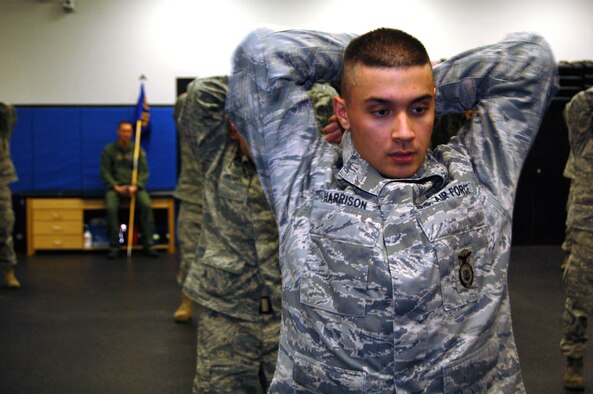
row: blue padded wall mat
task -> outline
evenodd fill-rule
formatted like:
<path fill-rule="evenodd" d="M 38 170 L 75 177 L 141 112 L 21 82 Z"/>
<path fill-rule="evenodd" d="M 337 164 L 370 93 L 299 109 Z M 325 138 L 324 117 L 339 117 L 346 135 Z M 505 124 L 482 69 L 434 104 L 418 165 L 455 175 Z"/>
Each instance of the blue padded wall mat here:
<path fill-rule="evenodd" d="M 33 147 L 34 143 L 33 134 L 33 114 L 34 110 L 31 108 L 17 108 L 17 122 L 11 138 L 11 157 L 15 166 L 19 180 L 10 185 L 12 190 L 15 191 L 30 189 L 33 184 L 34 171 L 33 166 Z"/>
<path fill-rule="evenodd" d="M 11 185 L 12 192 L 32 192 L 96 194 L 105 190 L 99 175 L 101 153 L 105 145 L 117 138 L 117 122 L 134 118 L 134 106 L 17 106 L 17 122 L 11 141 L 11 154 L 20 180 Z M 152 127 L 150 133 L 142 136 L 141 146 L 147 153 L 150 175 L 147 187 L 149 191 L 174 190 L 177 179 L 177 144 L 175 124 L 172 117 L 173 107 L 151 107 L 151 117 Z"/>

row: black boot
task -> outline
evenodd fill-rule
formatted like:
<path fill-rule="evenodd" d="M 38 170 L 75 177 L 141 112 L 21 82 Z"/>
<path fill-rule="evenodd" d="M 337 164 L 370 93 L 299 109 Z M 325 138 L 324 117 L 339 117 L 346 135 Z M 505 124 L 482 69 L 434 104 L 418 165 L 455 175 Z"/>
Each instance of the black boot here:
<path fill-rule="evenodd" d="M 567 357 L 567 361 L 564 378 L 564 388 L 568 390 L 583 391 L 584 389 L 583 362 L 583 358 L 575 358 Z"/>

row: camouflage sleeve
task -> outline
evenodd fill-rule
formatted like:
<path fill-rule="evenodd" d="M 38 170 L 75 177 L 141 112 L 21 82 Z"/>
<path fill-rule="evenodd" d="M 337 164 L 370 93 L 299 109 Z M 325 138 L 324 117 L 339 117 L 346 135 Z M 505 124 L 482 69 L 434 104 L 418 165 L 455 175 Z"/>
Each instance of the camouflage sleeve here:
<path fill-rule="evenodd" d="M 112 168 L 111 155 L 109 151 L 109 145 L 104 148 L 101 158 L 100 173 L 101 178 L 107 189 L 111 189 L 114 185 L 118 185 L 112 173 Z"/>
<path fill-rule="evenodd" d="M 250 33 L 236 50 L 233 59 L 233 72 L 229 82 L 229 94 L 227 100 L 227 111 L 235 124 L 248 141 L 267 197 L 276 212 L 282 209 L 299 168 L 304 168 L 314 154 L 313 144 L 321 138 L 307 91 L 314 83 L 334 82 L 339 78 L 343 51 L 353 36 L 345 34 L 330 34 L 312 31 L 294 30 L 277 32 L 261 29 Z"/>
<path fill-rule="evenodd" d="M 438 90 L 436 104 L 437 114 L 460 113 L 470 109 L 477 109 L 476 113 L 468 127 L 464 128 L 459 135 L 460 139 L 453 139 L 449 145 L 468 152 L 480 182 L 498 197 L 499 201 L 508 212 L 512 211 L 515 190 L 523 163 L 535 137 L 545 111 L 558 86 L 557 66 L 548 43 L 541 36 L 525 33 L 514 33 L 499 43 L 467 51 L 448 60 L 435 68 L 435 81 Z"/>
<path fill-rule="evenodd" d="M 1 102 L 0 103 L 0 135 L 4 135 L 10 138 L 17 120 L 17 115 L 15 107 L 13 105 Z"/>
<path fill-rule="evenodd" d="M 149 169 L 148 165 L 147 158 L 145 151 L 141 147 L 138 161 L 138 169 L 137 186 L 144 189 L 146 185 L 149 175 Z"/>
<path fill-rule="evenodd" d="M 593 130 L 593 87 L 590 88 L 575 95 L 567 105 L 564 110 L 564 118 L 568 129 L 570 145 L 572 154 L 578 157 L 581 155 L 587 143 L 591 138 Z"/>
<path fill-rule="evenodd" d="M 175 103 L 174 107 L 173 118 L 177 127 L 178 129 L 179 127 L 179 123 L 184 105 L 187 96 L 187 92 L 185 92 L 178 96 Z"/>
<path fill-rule="evenodd" d="M 228 77 L 223 76 L 196 79 L 188 85 L 187 94 L 179 110 L 178 127 L 185 136 L 185 140 L 189 142 L 194 156 L 199 160 L 205 160 L 212 156 L 212 151 L 220 149 L 223 145 L 223 141 L 228 137 L 228 130 L 226 126 L 224 107 L 227 89 L 227 83 Z"/>
<path fill-rule="evenodd" d="M 271 297 L 272 308 L 275 312 L 279 313 L 281 309 L 281 297 L 282 291 L 281 287 L 282 279 L 279 264 L 278 241 L 278 234 L 276 221 L 264 197 L 263 193 L 260 189 L 258 195 L 263 196 L 255 202 L 251 213 L 257 259 L 259 263 L 259 271 Z M 261 185 L 258 181 L 256 186 L 261 189 Z"/>

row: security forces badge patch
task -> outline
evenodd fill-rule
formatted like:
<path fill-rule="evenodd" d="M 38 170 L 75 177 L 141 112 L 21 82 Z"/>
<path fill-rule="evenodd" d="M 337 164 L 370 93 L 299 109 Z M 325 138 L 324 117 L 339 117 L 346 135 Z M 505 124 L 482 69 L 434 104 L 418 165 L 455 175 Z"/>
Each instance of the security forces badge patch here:
<path fill-rule="evenodd" d="M 471 263 L 471 251 L 467 249 L 463 249 L 458 255 L 459 263 L 459 279 L 462 286 L 468 289 L 473 285 L 474 281 L 474 269 Z"/>

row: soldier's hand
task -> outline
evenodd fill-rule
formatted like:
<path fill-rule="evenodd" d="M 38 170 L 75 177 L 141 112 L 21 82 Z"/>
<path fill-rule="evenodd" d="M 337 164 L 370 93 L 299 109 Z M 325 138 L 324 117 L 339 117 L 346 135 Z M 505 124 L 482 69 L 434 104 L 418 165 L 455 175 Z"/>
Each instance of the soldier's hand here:
<path fill-rule="evenodd" d="M 114 185 L 113 187 L 117 194 L 124 196 L 127 195 L 127 188 L 126 186 Z"/>
<path fill-rule="evenodd" d="M 137 186 L 129 186 L 128 188 L 128 192 L 130 197 L 134 195 L 137 192 L 138 188 Z"/>
<path fill-rule="evenodd" d="M 338 144 L 341 142 L 344 131 L 337 119 L 337 117 L 334 113 L 328 120 L 328 123 L 322 130 L 325 140 L 329 142 L 334 144 Z"/>
<path fill-rule="evenodd" d="M 465 111 L 464 115 L 466 120 L 471 120 L 477 112 L 477 110 L 475 109 L 472 109 Z"/>

